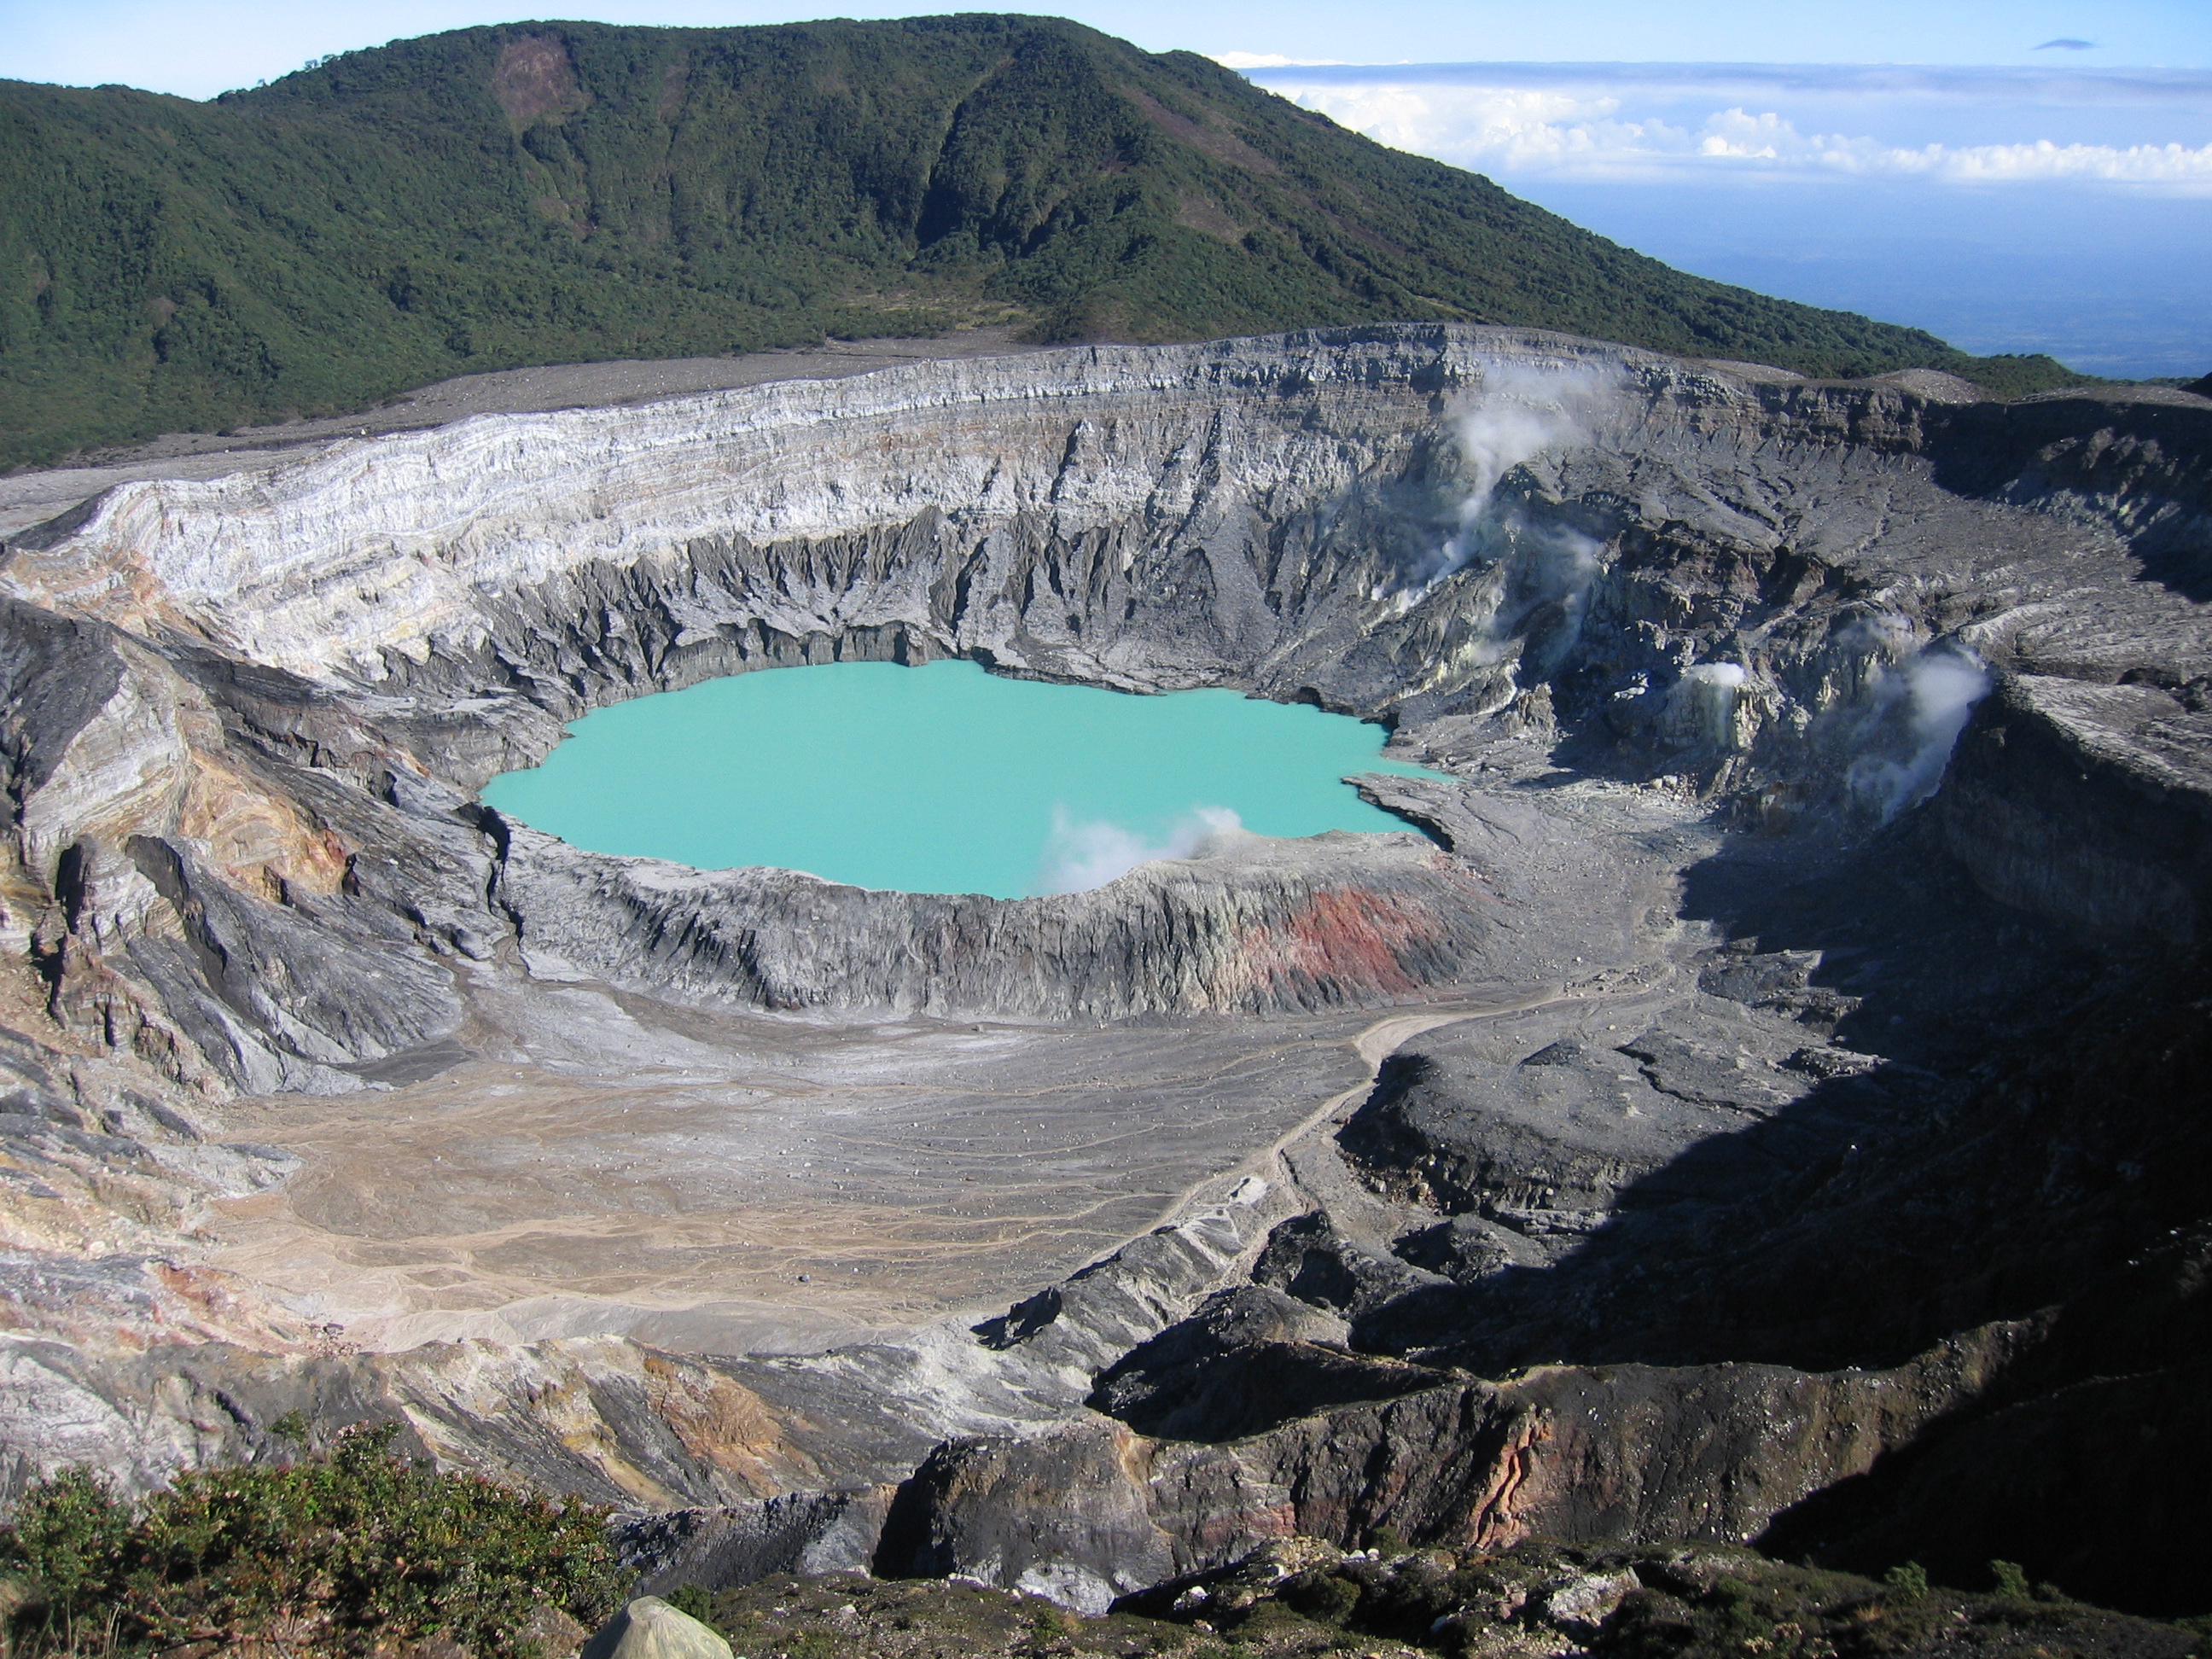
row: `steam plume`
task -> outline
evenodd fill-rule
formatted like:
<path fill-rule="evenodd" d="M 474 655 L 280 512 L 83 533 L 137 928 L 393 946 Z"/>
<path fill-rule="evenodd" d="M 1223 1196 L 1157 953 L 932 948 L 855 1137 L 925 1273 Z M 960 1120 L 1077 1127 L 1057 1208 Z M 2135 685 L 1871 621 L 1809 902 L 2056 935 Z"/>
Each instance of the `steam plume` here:
<path fill-rule="evenodd" d="M 1161 842 L 1155 842 L 1111 822 L 1073 819 L 1063 808 L 1055 808 L 1053 829 L 1030 890 L 1034 896 L 1078 892 L 1101 887 L 1149 860 L 1192 857 L 1224 837 L 1242 833 L 1241 819 L 1235 811 L 1221 807 L 1199 806 L 1175 823 Z"/>
<path fill-rule="evenodd" d="M 1864 756 L 1851 765 L 1848 781 L 1854 794 L 1877 811 L 1884 822 L 1934 794 L 1952 753 L 1976 703 L 1990 690 L 1990 678 L 1983 661 L 1967 647 L 1948 643 L 1925 648 L 1898 670 L 1881 672 L 1871 684 L 1879 716 L 1901 717 L 1908 751 L 1903 757 Z"/>
<path fill-rule="evenodd" d="M 1425 561 L 1402 574 L 1394 592 L 1401 611 L 1417 604 L 1447 577 L 1474 561 L 1489 541 L 1500 536 L 1530 545 L 1539 556 L 1559 550 L 1545 544 L 1564 538 L 1581 544 L 1569 556 L 1571 564 L 1595 545 L 1567 532 L 1536 532 L 1508 521 L 1492 507 L 1495 491 L 1507 473 L 1547 451 L 1589 443 L 1590 422 L 1613 389 L 1605 376 L 1584 368 L 1540 368 L 1517 364 L 1493 363 L 1486 369 L 1477 398 L 1455 421 L 1454 433 L 1468 489 L 1456 508 L 1457 527 Z"/>
<path fill-rule="evenodd" d="M 1496 499 L 1499 485 L 1513 470 L 1547 452 L 1589 443 L 1593 420 L 1618 388 L 1611 380 L 1590 369 L 1492 363 L 1486 367 L 1478 397 L 1456 419 L 1453 432 L 1468 489 L 1455 508 L 1456 526 L 1429 554 L 1375 589 L 1372 598 L 1390 600 L 1401 614 L 1411 610 L 1459 571 L 1480 563 L 1483 575 L 1455 595 L 1453 605 L 1465 628 L 1462 659 L 1490 666 L 1520 653 L 1532 678 L 1540 678 L 1553 670 L 1579 634 L 1588 596 L 1600 570 L 1600 544 L 1565 526 L 1540 521 Z"/>
<path fill-rule="evenodd" d="M 1749 678 L 1745 665 L 1731 661 L 1713 661 L 1694 665 L 1684 672 L 1671 696 L 1669 712 L 1680 736 L 1690 742 L 1717 749 L 1735 747 L 1735 715 L 1738 699 Z"/>

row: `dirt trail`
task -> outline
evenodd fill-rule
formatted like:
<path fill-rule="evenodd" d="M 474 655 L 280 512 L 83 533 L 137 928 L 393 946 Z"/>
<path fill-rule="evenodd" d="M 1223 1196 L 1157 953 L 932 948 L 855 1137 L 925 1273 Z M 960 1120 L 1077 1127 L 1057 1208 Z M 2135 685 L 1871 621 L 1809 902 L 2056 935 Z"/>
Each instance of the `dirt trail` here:
<path fill-rule="evenodd" d="M 1266 1147 L 1224 1173 L 1206 1176 L 1176 1194 L 1149 1227 L 1114 1246 L 1116 1250 L 1149 1232 L 1187 1218 L 1206 1193 L 1216 1194 L 1206 1207 L 1217 1204 L 1251 1176 L 1260 1176 L 1279 1191 L 1293 1182 L 1284 1156 L 1293 1146 L 1335 1119 L 1346 1108 L 1371 1091 L 1383 1060 L 1410 1039 L 1449 1024 L 1530 1012 L 1555 1005 L 1601 1000 L 1604 994 L 1577 994 L 1559 984 L 1547 984 L 1502 1000 L 1441 1006 L 1390 1015 L 1370 1024 L 1347 1041 L 1367 1067 L 1366 1075 L 1352 1085 L 1332 1096 Z"/>

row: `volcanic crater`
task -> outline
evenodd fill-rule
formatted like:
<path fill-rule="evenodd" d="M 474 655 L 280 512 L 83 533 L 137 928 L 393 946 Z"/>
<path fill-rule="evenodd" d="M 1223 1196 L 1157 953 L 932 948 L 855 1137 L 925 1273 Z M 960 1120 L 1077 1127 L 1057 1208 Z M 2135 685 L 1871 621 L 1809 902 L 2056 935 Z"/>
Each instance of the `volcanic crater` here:
<path fill-rule="evenodd" d="M 1511 330 L 1415 325 L 956 360 L 353 440 L 213 477 L 128 481 L 9 538 L 0 592 L 12 837 L 0 897 L 16 973 L 7 994 L 5 1490 L 78 1462 L 144 1486 L 183 1467 L 270 1453 L 278 1417 L 398 1419 L 423 1451 L 633 1509 L 636 1557 L 668 1583 L 842 1565 L 975 1577 L 1089 1607 L 1285 1537 L 1747 1539 L 1845 1564 L 2008 1560 L 2118 1606 L 2182 1611 L 2194 1568 L 2160 1506 L 2206 1472 L 2204 981 L 2212 766 L 2209 400 L 2181 391 L 2075 392 L 2004 404 L 1927 370 L 1844 383 Z M 542 758 L 585 710 L 754 668 L 943 658 L 1138 694 L 1218 685 L 1384 722 L 1393 755 L 1449 775 L 1361 781 L 1417 832 L 1226 841 L 1085 893 L 1013 901 L 860 890 L 778 870 L 708 871 L 578 851 L 483 805 L 486 779 Z M 2035 1521 L 2054 1468 L 2079 1528 Z"/>

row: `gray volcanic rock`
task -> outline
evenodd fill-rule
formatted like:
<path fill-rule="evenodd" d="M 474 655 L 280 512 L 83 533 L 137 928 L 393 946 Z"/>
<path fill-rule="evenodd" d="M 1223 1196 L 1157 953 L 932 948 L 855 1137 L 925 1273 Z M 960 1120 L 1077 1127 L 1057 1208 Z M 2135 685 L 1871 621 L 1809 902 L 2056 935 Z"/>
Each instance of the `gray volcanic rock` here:
<path fill-rule="evenodd" d="M 1124 1429 L 1082 1423 L 1030 1437 L 958 1441 L 940 1449 L 899 1492 L 875 1567 L 890 1576 L 967 1572 L 1001 1587 L 1049 1590 L 1075 1607 L 1101 1606 L 1123 1577 L 1163 1579 L 1226 1564 L 1273 1538 L 1357 1540 L 1386 1526 L 1409 1538 L 1489 1551 L 1534 1535 L 1565 1540 L 1746 1537 L 1781 1508 L 1867 1470 L 1881 1453 L 1981 1391 L 2019 1340 L 2016 1332 L 1977 1331 L 1890 1371 L 1810 1374 L 1774 1366 L 1547 1368 L 1503 1384 L 1445 1382 L 1325 1411 L 1219 1444 L 1139 1438 Z"/>
<path fill-rule="evenodd" d="M 963 1571 L 1007 1588 L 1042 1595 L 1089 1613 L 1103 1613 L 1117 1597 L 1174 1576 L 1182 1565 L 1166 1535 L 1155 1525 L 1140 1486 L 1132 1480 L 1127 1462 L 1138 1442 L 1115 1425 L 1083 1425 L 1042 1438 L 956 1441 L 937 1449 L 902 1488 L 889 1515 L 873 1566 L 885 1577 L 939 1577 Z"/>
<path fill-rule="evenodd" d="M 2152 1284 L 2139 1264 L 2203 1219 L 2212 672 L 2212 404 L 2077 394 L 1998 406 L 1922 380 L 1823 384 L 1512 331 L 1415 326 L 896 368 L 832 384 L 765 385 L 634 408 L 479 418 L 221 477 L 133 480 L 9 540 L 0 573 L 0 759 L 13 817 L 0 865 L 9 1098 L 0 1177 L 11 1334 L 0 1339 L 6 1493 L 74 1461 L 139 1491 L 183 1468 L 267 1454 L 277 1416 L 397 1421 L 439 1459 L 687 1520 L 632 1529 L 640 1569 L 732 1578 L 810 1564 L 972 1575 L 1087 1607 L 1302 1531 L 1354 1546 L 1376 1528 L 1442 1541 L 1771 1535 L 1832 1553 L 2013 1554 L 2116 1598 L 2151 1595 L 2147 1531 L 2100 1469 L 2144 1472 L 2075 1400 L 2153 1418 L 2173 1491 L 2212 1475 L 2177 1417 L 2205 1358 L 2201 1279 Z M 1018 1181 L 1041 1092 L 1131 1135 L 1221 1117 L 1245 1139 L 1136 1194 L 1091 1267 L 1015 1303 L 793 1354 L 682 1354 L 608 1336 L 362 1352 L 276 1279 L 337 1233 L 209 1266 L 209 1239 L 256 1211 L 287 1155 L 224 1141 L 219 1116 L 249 1095 L 342 1096 L 364 1141 L 386 1096 L 449 1071 L 496 1106 L 529 1062 L 664 1088 L 723 1044 L 880 1034 L 878 1070 L 899 1074 L 920 1023 L 989 1017 L 1029 1069 L 977 1091 L 1024 1126 L 1000 1152 Z M 1224 841 L 1085 894 L 1019 902 L 863 891 L 781 871 L 700 872 L 565 848 L 473 799 L 490 775 L 542 758 L 582 710 L 755 667 L 957 656 L 1006 672 L 1146 692 L 1212 684 L 1370 717 L 1446 775 L 1359 781 L 1422 834 Z M 548 1176 L 544 1213 L 355 1239 L 353 1261 L 458 1274 L 484 1303 L 514 1292 L 541 1226 L 604 1224 Z M 1249 1030 L 1252 1050 L 1131 1101 L 1108 1067 L 1069 1081 L 1074 1030 L 1201 1048 Z M 2082 1504 L 2096 1540 L 2034 1558 L 2008 1517 Z M 819 1094 L 768 1085 L 712 1108 L 845 1120 Z M 613 1249 L 586 1295 L 619 1299 L 632 1267 Z M 681 1216 L 686 1200 L 641 1182 L 623 1203 Z M 918 1184 L 921 1152 L 876 1162 Z"/>
<path fill-rule="evenodd" d="M 1340 1351 L 1347 1333 L 1343 1322 L 1260 1283 L 1215 1293 L 1191 1316 L 1133 1349 L 1103 1373 L 1088 1404 L 1150 1435 L 1185 1439 L 1235 1439 L 1352 1401 L 1388 1398 L 1433 1384 L 1437 1375 L 1415 1367 L 1368 1361 Z"/>
<path fill-rule="evenodd" d="M 882 1486 L 827 1492 L 798 1492 L 722 1508 L 684 1510 L 635 1517 L 618 1534 L 625 1564 L 641 1571 L 640 1588 L 649 1593 L 669 1591 L 689 1583 L 711 1589 L 752 1583 L 777 1572 L 814 1574 L 866 1569 L 873 1558 L 895 1488 Z"/>
<path fill-rule="evenodd" d="M 2212 919 L 2212 809 L 2203 785 L 2212 763 L 2212 712 L 2201 685 L 2097 684 L 2039 675 L 2013 676 L 1980 710 L 1962 742 L 1953 776 L 1939 805 L 1946 844 L 1992 896 L 2111 935 L 2153 939 L 2185 950 L 2203 945 Z"/>
<path fill-rule="evenodd" d="M 1342 1239 L 1325 1211 L 1319 1211 L 1279 1224 L 1252 1267 L 1255 1284 L 1279 1289 L 1312 1307 L 1355 1316 L 1429 1283 L 1428 1276 L 1398 1261 Z"/>
<path fill-rule="evenodd" d="M 645 1595 L 633 1600 L 583 1645 L 580 1652 L 592 1659 L 730 1659 L 731 1646 L 715 1630 L 653 1596 Z"/>
<path fill-rule="evenodd" d="M 1221 1280 L 1244 1251 L 1255 1218 L 1251 1209 L 1264 1195 L 1256 1179 L 1240 1184 L 1234 1207 L 1200 1215 L 1176 1227 L 1158 1229 L 975 1328 L 986 1346 L 999 1352 L 1017 1351 L 1026 1359 L 1054 1368 L 1066 1378 L 1086 1377 L 1160 1330 Z"/>
<path fill-rule="evenodd" d="M 1376 1002 L 1451 979 L 1476 963 L 1494 927 L 1480 874 L 1453 863 L 1420 836 L 1328 834 L 1290 844 L 1242 835 L 1191 860 L 1152 861 L 1098 891 L 1013 902 L 860 890 L 776 869 L 703 873 L 651 860 L 581 854 L 551 838 L 520 828 L 508 831 L 495 896 L 526 920 L 521 943 L 532 963 L 671 996 L 786 1008 L 841 1005 L 939 1012 L 969 1010 L 1055 1019 L 1196 1012 L 1273 1013 Z"/>
<path fill-rule="evenodd" d="M 1534 1214 L 1608 1211 L 1626 1189 L 1667 1169 L 1668 1185 L 1680 1188 L 1687 1173 L 1679 1166 L 1684 1153 L 1809 1091 L 1814 1079 L 1782 1069 L 1779 1062 L 1802 1043 L 1802 1035 L 1694 1013 L 1670 1027 L 1602 1049 L 1577 1042 L 1553 1044 L 1514 1065 L 1501 1065 L 1446 1039 L 1393 1060 L 1370 1097 L 1339 1138 L 1346 1152 L 1376 1180 L 1446 1212 L 1479 1212 L 1526 1231 Z"/>

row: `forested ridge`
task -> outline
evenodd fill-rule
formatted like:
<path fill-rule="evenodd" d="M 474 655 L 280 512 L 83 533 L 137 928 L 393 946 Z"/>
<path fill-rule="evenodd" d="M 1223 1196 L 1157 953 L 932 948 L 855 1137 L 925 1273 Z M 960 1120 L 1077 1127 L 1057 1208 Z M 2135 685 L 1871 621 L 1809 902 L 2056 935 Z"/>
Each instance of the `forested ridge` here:
<path fill-rule="evenodd" d="M 19 465 L 148 434 L 336 411 L 447 376 L 527 363 L 725 353 L 836 336 L 927 333 L 981 322 L 1014 324 L 1037 339 L 1165 341 L 1370 320 L 1451 319 L 1555 328 L 1675 352 L 1759 361 L 1825 375 L 1932 365 L 2013 393 L 2072 379 L 2049 358 L 1970 358 L 1929 334 L 1691 277 L 1584 231 L 1468 173 L 1377 145 L 1190 53 L 1152 54 L 1062 20 L 973 15 L 714 30 L 542 22 L 466 29 L 349 53 L 207 104 L 140 91 L 0 82 L 0 465 Z"/>

